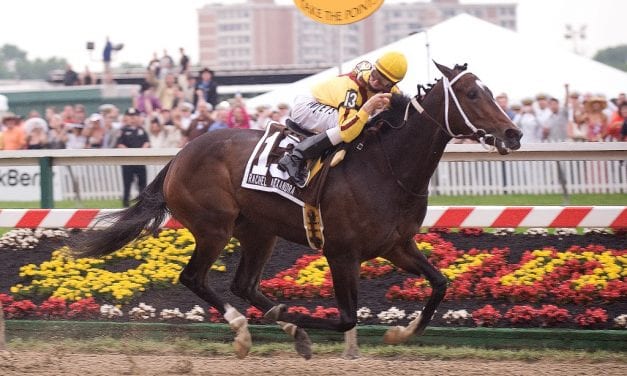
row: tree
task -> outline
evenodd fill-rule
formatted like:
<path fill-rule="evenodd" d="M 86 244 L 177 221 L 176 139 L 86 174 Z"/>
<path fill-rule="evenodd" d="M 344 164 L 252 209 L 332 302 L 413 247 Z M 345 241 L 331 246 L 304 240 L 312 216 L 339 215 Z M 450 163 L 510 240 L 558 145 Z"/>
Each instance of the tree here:
<path fill-rule="evenodd" d="M 593 58 L 595 60 L 608 65 L 614 67 L 623 71 L 627 71 L 627 45 L 619 45 L 619 46 L 607 48 L 598 51 Z"/>
<path fill-rule="evenodd" d="M 0 48 L 0 79 L 47 79 L 50 71 L 57 69 L 64 69 L 67 61 L 63 58 L 53 57 L 45 60 L 38 58 L 33 61 L 28 60 L 26 51 L 20 50 L 16 45 L 6 44 Z"/>

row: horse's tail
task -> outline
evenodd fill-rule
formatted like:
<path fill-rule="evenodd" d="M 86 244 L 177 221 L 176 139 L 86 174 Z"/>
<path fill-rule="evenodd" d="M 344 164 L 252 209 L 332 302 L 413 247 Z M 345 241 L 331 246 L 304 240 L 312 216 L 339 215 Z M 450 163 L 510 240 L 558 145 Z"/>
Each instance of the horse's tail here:
<path fill-rule="evenodd" d="M 140 194 L 136 202 L 131 206 L 123 210 L 100 217 L 99 221 L 113 222 L 103 230 L 90 230 L 72 238 L 68 241 L 68 245 L 76 257 L 97 257 L 111 253 L 121 248 L 133 240 L 146 235 L 145 230 L 156 237 L 162 224 L 168 213 L 163 192 L 163 184 L 171 162 L 169 162 L 159 173 L 156 177 Z"/>

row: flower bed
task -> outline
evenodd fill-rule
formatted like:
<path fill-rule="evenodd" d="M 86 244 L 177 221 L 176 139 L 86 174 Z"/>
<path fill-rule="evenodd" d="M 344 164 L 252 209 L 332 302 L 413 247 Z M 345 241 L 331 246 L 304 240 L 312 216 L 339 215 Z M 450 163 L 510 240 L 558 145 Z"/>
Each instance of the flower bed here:
<path fill-rule="evenodd" d="M 558 242 L 559 247 L 547 244 L 556 239 L 545 236 L 546 247 L 538 240 L 529 248 L 513 250 L 500 244 L 509 245 L 518 235 L 502 237 L 490 236 L 490 241 L 499 240 L 498 246 L 480 247 L 488 236 L 477 230 L 452 235 L 443 230 L 437 233 L 417 234 L 416 245 L 443 273 L 450 282 L 445 301 L 434 318 L 435 325 L 606 328 L 627 326 L 625 298 L 627 294 L 627 252 L 624 248 L 624 236 L 597 235 L 602 242 L 623 244 L 621 248 L 598 244 L 585 246 Z M 40 246 L 24 251 L 0 250 L 0 259 L 9 253 L 22 252 L 42 253 L 39 262 L 26 262 L 15 275 L 7 275 L 0 296 L 7 318 L 72 319 L 194 321 L 219 322 L 221 318 L 215 309 L 204 311 L 205 304 L 178 284 L 178 275 L 190 256 L 195 242 L 186 230 L 164 230 L 157 239 L 147 238 L 102 259 L 69 259 L 61 248 L 47 253 Z M 275 299 L 292 303 L 290 310 L 321 317 L 337 316 L 332 297 L 333 289 L 326 260 L 322 254 L 281 241 L 261 284 L 262 290 Z M 397 269 L 385 259 L 376 259 L 362 264 L 361 275 L 362 279 L 361 308 L 358 313 L 360 322 L 368 324 L 381 323 L 389 324 L 404 323 L 419 314 L 421 303 L 430 293 L 428 281 Z M 210 274 L 218 293 L 228 294 L 229 281 L 237 263 L 237 242 L 233 239 Z M 261 311 L 235 303 L 254 322 L 261 322 Z M 462 250 L 460 238 L 478 246 Z"/>

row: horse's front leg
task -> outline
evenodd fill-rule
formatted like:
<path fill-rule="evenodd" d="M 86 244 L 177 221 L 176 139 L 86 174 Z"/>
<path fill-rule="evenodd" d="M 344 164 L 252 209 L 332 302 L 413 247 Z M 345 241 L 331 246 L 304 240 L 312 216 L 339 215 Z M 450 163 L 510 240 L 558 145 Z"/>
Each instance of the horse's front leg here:
<path fill-rule="evenodd" d="M 337 252 L 329 252 L 328 249 L 325 253 L 332 275 L 335 296 L 339 313 L 339 319 L 318 318 L 300 314 L 290 313 L 285 310 L 275 308 L 273 313 L 277 314 L 270 318 L 294 324 L 300 328 L 310 328 L 331 330 L 345 332 L 355 327 L 357 323 L 357 315 L 356 311 L 357 303 L 360 265 L 359 259 L 344 249 L 342 249 Z"/>
<path fill-rule="evenodd" d="M 421 314 L 409 323 L 407 327 L 397 326 L 389 329 L 384 336 L 384 342 L 391 344 L 396 344 L 405 342 L 412 334 L 421 335 L 431 320 L 437 308 L 445 296 L 447 285 L 447 280 L 439 270 L 431 264 L 423 253 L 418 250 L 413 239 L 409 239 L 406 243 L 393 249 L 392 251 L 384 256 L 386 258 L 398 267 L 408 272 L 418 275 L 423 275 L 430 283 L 432 288 L 432 292 Z"/>

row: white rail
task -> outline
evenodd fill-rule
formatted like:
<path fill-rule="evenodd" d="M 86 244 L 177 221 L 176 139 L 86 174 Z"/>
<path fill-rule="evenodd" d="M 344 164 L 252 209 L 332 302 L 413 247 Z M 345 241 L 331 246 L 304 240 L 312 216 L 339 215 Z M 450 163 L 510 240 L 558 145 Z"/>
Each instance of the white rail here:
<path fill-rule="evenodd" d="M 627 193 L 627 143 L 623 142 L 605 143 L 547 143 L 523 145 L 522 149 L 505 156 L 486 151 L 478 144 L 448 144 L 438 169 L 430 183 L 430 193 L 437 195 L 535 194 L 568 193 Z M 61 186 L 57 189 L 60 199 L 78 198 L 79 192 L 81 199 L 117 199 L 121 197 L 122 181 L 119 165 L 140 164 L 149 165 L 148 174 L 149 181 L 181 149 L 78 149 L 0 151 L 0 190 L 3 182 L 3 166 L 73 166 L 56 169 Z M 40 168 L 43 180 L 45 168 Z"/>
<path fill-rule="evenodd" d="M 540 143 L 523 145 L 520 150 L 515 151 L 508 155 L 503 156 L 495 152 L 488 152 L 477 144 L 448 144 L 441 161 L 448 162 L 489 161 L 549 161 L 572 160 L 627 160 L 627 142 L 609 142 L 587 143 L 563 142 L 561 143 Z M 0 151 L 0 165 L 11 166 L 38 165 L 40 158 L 48 157 L 52 159 L 52 165 L 99 165 L 166 164 L 180 149 L 175 148 L 163 149 L 125 149 L 50 149 L 36 150 Z"/>

